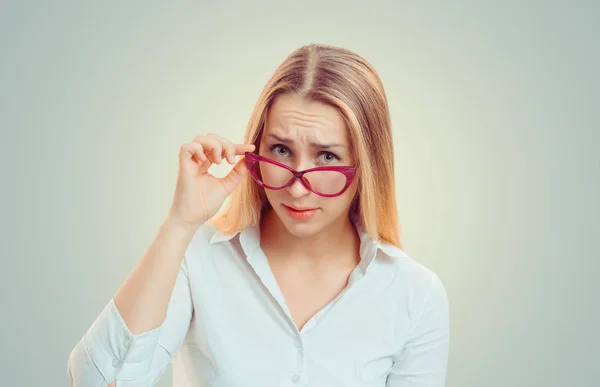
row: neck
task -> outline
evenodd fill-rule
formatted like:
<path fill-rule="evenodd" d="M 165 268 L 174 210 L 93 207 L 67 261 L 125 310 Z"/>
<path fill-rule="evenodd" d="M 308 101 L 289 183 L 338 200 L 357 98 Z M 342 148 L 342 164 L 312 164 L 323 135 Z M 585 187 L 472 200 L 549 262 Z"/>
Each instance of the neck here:
<path fill-rule="evenodd" d="M 261 246 L 272 251 L 285 251 L 285 255 L 288 260 L 307 260 L 318 263 L 332 259 L 338 261 L 341 254 L 351 254 L 360 247 L 360 239 L 356 230 L 349 217 L 350 216 L 342 216 L 331 224 L 323 231 L 308 237 L 298 237 L 290 233 L 277 215 L 272 209 L 268 209 L 262 216 L 261 223 Z"/>

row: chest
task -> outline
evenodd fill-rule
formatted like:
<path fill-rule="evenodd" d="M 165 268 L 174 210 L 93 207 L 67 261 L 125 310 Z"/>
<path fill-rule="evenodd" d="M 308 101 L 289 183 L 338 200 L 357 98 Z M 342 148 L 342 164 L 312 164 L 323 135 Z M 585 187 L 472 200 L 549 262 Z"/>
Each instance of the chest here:
<path fill-rule="evenodd" d="M 321 271 L 273 263 L 268 267 L 264 254 L 249 257 L 250 265 L 228 266 L 226 261 L 215 261 L 220 270 L 212 271 L 205 266 L 201 278 L 193 282 L 203 287 L 194 292 L 197 308 L 192 320 L 181 363 L 195 365 L 186 378 L 191 381 L 197 372 L 198 385 L 229 386 L 262 385 L 267 386 L 292 385 L 363 387 L 376 387 L 383 386 L 392 364 L 392 356 L 405 329 L 394 329 L 398 324 L 394 317 L 395 311 L 403 309 L 402 300 L 397 297 L 398 292 L 390 283 L 391 272 L 372 267 L 368 277 L 360 277 L 361 270 L 349 265 Z M 290 318 L 282 313 L 281 307 L 285 302 Z M 345 295 L 334 303 L 330 304 L 342 291 Z M 290 321 L 296 324 L 298 331 L 291 330 Z M 320 316 L 307 324 L 316 313 Z M 319 313 L 323 307 L 329 308 L 323 314 Z M 352 282 L 347 285 L 352 272 Z"/>
<path fill-rule="evenodd" d="M 308 264 L 302 265 L 291 264 L 274 259 L 270 259 L 270 268 L 296 326 L 299 330 L 318 312 L 324 308 L 343 292 L 348 285 L 349 278 L 360 258 L 356 257 L 343 264 L 330 267 L 319 267 Z"/>

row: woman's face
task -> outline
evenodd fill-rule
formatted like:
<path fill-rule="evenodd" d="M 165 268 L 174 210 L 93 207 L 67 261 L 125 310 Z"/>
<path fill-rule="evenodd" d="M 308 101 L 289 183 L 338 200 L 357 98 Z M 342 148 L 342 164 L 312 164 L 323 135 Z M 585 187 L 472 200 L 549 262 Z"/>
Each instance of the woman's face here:
<path fill-rule="evenodd" d="M 351 156 L 345 121 L 336 108 L 320 102 L 308 101 L 298 96 L 286 94 L 278 96 L 269 108 L 264 131 L 262 135 L 258 153 L 261 155 L 289 166 L 299 171 L 311 168 L 325 166 L 353 166 L 356 162 Z M 322 197 L 308 190 L 297 178 L 291 186 L 278 190 L 265 189 L 266 196 L 273 209 L 290 233 L 298 237 L 309 236 L 342 224 L 345 219 L 358 187 L 358 179 L 355 179 L 344 193 L 336 197 Z M 286 171 L 264 164 L 261 168 L 262 179 L 276 178 Z M 332 186 L 341 176 L 345 183 L 345 179 L 340 173 L 333 173 L 330 180 L 320 181 L 321 184 Z M 298 213 L 288 207 L 299 209 L 312 209 L 314 211 Z M 314 176 L 315 182 L 322 177 Z"/>

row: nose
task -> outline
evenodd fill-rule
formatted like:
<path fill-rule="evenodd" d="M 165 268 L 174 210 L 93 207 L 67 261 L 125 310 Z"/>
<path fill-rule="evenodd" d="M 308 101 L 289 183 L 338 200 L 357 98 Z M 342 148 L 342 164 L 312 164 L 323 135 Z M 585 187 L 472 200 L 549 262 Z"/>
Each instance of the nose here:
<path fill-rule="evenodd" d="M 290 195 L 296 198 L 298 198 L 306 195 L 311 193 L 311 191 L 306 188 L 300 180 L 301 179 L 295 179 L 293 183 L 287 188 Z"/>
<path fill-rule="evenodd" d="M 312 193 L 303 183 L 299 178 L 295 178 L 293 182 L 287 189 L 291 196 L 295 198 L 299 198 Z M 305 160 L 298 159 L 296 164 L 292 166 L 298 171 L 310 168 L 309 163 Z"/>

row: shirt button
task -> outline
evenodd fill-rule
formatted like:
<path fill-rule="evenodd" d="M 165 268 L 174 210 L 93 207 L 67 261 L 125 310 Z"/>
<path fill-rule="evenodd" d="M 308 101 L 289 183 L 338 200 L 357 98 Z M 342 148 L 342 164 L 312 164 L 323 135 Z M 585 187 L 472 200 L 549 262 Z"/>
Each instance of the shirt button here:
<path fill-rule="evenodd" d="M 120 363 L 118 359 L 114 358 L 112 362 L 113 367 L 117 368 L 118 366 L 119 368 Z"/>
<path fill-rule="evenodd" d="M 296 374 L 293 374 L 291 379 L 293 383 L 298 383 L 300 379 L 300 375 Z"/>
<path fill-rule="evenodd" d="M 124 341 L 124 346 L 128 348 L 131 344 L 131 340 L 130 338 L 126 338 Z"/>
<path fill-rule="evenodd" d="M 302 342 L 299 340 L 295 340 L 294 344 L 297 349 L 302 349 Z"/>

